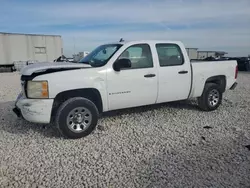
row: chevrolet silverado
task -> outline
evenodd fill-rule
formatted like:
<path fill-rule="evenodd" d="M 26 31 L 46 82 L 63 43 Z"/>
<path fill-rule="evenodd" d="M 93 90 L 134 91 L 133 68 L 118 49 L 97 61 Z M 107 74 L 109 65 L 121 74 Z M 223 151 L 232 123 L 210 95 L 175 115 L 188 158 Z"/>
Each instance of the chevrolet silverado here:
<path fill-rule="evenodd" d="M 35 123 L 51 123 L 57 126 L 61 134 L 68 138 L 80 138 L 88 135 L 95 129 L 98 119 L 100 113 L 114 110 L 166 102 L 184 100 L 192 98 L 197 98 L 200 109 L 207 111 L 211 111 L 217 109 L 220 105 L 222 101 L 222 95 L 226 90 L 235 88 L 237 84 L 236 80 L 238 71 L 236 61 L 204 61 L 191 63 L 188 56 L 183 43 L 178 41 L 150 40 L 141 41 L 119 42 L 100 45 L 78 63 L 42 63 L 30 65 L 23 69 L 21 73 L 21 86 L 22 90 L 18 96 L 13 110 L 18 116 Z"/>

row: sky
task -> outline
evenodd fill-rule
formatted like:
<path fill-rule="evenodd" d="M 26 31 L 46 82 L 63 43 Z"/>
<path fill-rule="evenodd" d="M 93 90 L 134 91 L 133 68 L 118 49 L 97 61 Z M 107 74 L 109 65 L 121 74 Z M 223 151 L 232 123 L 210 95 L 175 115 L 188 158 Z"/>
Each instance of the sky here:
<path fill-rule="evenodd" d="M 99 45 L 104 43 L 117 41 L 121 38 L 128 41 L 135 40 L 149 39 L 166 40 L 175 40 L 182 41 L 186 47 L 190 47 L 199 48 L 199 50 L 215 50 L 226 51 L 232 56 L 245 56 L 250 54 L 250 0 L 66 0 L 0 0 L 0 32 L 23 33 L 46 34 L 52 34 L 61 35 L 63 40 L 64 54 L 69 56 L 80 51 L 90 51 Z"/>

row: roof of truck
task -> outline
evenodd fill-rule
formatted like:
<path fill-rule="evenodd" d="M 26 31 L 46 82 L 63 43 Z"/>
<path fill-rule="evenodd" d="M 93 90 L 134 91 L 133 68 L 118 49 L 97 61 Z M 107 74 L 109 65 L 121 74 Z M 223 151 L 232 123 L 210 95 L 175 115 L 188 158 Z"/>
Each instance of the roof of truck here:
<path fill-rule="evenodd" d="M 135 43 L 182 43 L 179 41 L 165 40 L 131 40 L 129 41 L 125 41 L 121 42 L 117 41 L 119 42 L 112 42 L 108 44 L 120 44 Z"/>

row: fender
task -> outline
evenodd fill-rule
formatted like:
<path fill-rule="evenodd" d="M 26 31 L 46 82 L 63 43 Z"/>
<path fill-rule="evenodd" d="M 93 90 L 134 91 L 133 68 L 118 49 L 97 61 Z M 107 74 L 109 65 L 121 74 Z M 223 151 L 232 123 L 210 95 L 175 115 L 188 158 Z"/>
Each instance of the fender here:
<path fill-rule="evenodd" d="M 206 80 L 205 84 L 208 83 L 214 83 L 219 85 L 221 89 L 222 92 L 224 93 L 226 89 L 226 76 L 224 75 L 217 75 L 219 76 L 214 76 L 210 77 Z M 205 85 L 204 86 L 205 88 Z"/>

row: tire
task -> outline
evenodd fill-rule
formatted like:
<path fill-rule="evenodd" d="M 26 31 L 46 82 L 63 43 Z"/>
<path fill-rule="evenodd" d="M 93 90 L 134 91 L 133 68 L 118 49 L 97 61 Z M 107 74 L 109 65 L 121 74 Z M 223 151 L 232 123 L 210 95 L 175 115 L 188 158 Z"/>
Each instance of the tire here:
<path fill-rule="evenodd" d="M 198 98 L 198 106 L 199 106 L 201 110 L 206 111 L 211 111 L 215 110 L 221 105 L 222 99 L 222 92 L 220 87 L 219 86 L 219 85 L 212 83 L 207 83 L 204 88 L 204 90 L 201 96 L 201 97 Z"/>
<path fill-rule="evenodd" d="M 250 71 L 250 62 L 248 63 L 246 63 L 245 68 L 246 71 Z"/>
<path fill-rule="evenodd" d="M 56 113 L 55 121 L 55 125 L 56 125 L 59 131 L 64 137 L 72 139 L 76 139 L 84 137 L 90 134 L 95 128 L 97 124 L 98 120 L 99 113 L 97 108 L 93 102 L 85 98 L 80 97 L 76 97 L 67 100 L 59 107 Z"/>

